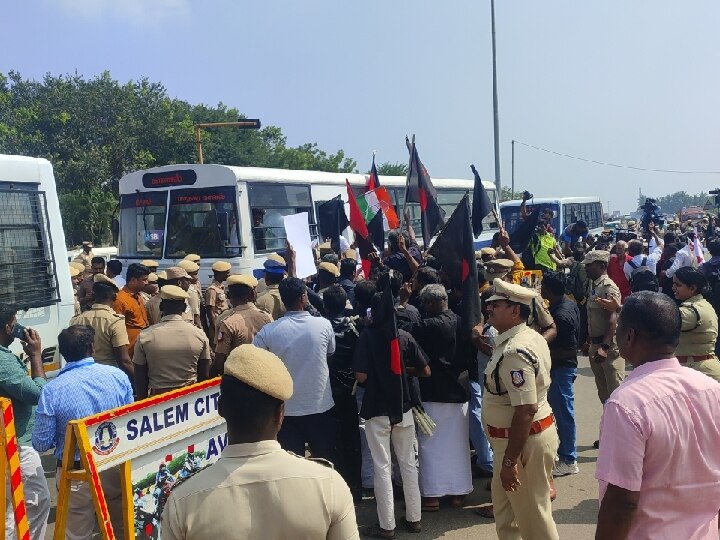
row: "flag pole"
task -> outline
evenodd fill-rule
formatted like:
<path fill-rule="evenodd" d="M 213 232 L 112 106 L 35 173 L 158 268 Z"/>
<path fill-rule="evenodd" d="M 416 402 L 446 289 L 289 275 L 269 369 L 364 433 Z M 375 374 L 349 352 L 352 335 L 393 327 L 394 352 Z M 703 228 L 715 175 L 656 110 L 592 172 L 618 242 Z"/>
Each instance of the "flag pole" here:
<path fill-rule="evenodd" d="M 406 145 L 410 153 L 410 158 L 408 170 L 406 176 L 406 183 L 405 198 L 403 206 L 402 219 L 405 220 L 405 214 L 407 207 L 407 200 L 409 185 L 410 177 L 412 170 L 412 165 L 415 152 L 415 134 L 412 135 L 412 143 L 410 143 L 406 134 Z"/>

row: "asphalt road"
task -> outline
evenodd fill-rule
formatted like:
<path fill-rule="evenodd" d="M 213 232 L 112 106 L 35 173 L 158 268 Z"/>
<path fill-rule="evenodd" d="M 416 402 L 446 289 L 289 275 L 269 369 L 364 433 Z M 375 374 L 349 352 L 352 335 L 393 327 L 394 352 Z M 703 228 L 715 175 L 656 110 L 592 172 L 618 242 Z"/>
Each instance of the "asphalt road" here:
<path fill-rule="evenodd" d="M 597 497 L 598 492 L 597 483 L 594 477 L 597 452 L 591 445 L 597 439 L 601 410 L 587 357 L 581 357 L 577 379 L 575 383 L 578 459 L 580 474 L 556 479 L 557 498 L 553 504 L 553 513 L 561 539 L 583 540 L 594 537 L 598 506 Z M 456 509 L 444 505 L 439 512 L 423 514 L 423 531 L 419 534 L 402 533 L 398 528 L 397 537 L 405 537 L 417 540 L 434 539 L 471 539 L 475 540 L 496 539 L 494 522 L 479 517 L 472 511 L 475 507 L 490 503 L 490 492 L 486 490 L 487 479 L 475 479 L 474 490 L 466 499 L 464 507 Z M 56 495 L 55 488 L 55 460 L 50 456 L 43 456 L 43 462 L 51 491 L 53 503 L 46 539 L 52 539 L 54 528 Z M 366 499 L 357 508 L 358 525 L 377 523 L 374 499 Z M 395 506 L 399 523 L 403 514 L 402 503 Z"/>

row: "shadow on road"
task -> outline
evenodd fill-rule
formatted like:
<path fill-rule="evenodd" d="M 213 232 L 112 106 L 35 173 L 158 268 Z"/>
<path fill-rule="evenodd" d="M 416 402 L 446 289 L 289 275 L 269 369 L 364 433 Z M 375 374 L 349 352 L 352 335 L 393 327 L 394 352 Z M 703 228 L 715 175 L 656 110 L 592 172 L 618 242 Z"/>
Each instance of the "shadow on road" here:
<path fill-rule="evenodd" d="M 593 524 L 597 523 L 598 504 L 597 498 L 583 500 L 573 508 L 554 510 L 553 516 L 557 524 Z"/>

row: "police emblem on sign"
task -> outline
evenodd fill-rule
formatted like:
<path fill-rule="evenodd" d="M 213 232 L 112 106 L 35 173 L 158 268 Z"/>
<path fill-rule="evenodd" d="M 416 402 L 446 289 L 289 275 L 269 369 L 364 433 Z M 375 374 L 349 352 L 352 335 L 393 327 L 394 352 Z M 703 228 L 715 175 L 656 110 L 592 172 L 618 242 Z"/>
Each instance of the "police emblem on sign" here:
<path fill-rule="evenodd" d="M 515 370 L 511 371 L 510 372 L 511 376 L 511 380 L 513 384 L 515 387 L 519 387 L 523 386 L 525 382 L 524 377 L 523 371 L 519 370 L 515 371 Z"/>
<path fill-rule="evenodd" d="M 110 455 L 118 445 L 120 441 L 119 437 L 117 435 L 117 430 L 113 423 L 109 421 L 100 423 L 95 432 L 94 443 L 92 447 L 93 452 L 99 455 Z"/>

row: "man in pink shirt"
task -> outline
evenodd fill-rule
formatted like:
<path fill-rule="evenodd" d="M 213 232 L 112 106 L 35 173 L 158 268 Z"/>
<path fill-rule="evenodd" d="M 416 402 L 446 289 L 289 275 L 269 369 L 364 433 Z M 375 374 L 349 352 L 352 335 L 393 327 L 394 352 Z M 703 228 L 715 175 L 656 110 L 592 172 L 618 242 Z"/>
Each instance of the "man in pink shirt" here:
<path fill-rule="evenodd" d="M 605 403 L 601 425 L 600 445 L 596 473 L 599 484 L 600 507 L 596 540 L 653 539 L 692 540 L 717 539 L 720 500 L 720 384 L 699 372 L 684 369 L 674 356 L 681 329 L 679 311 L 672 299 L 662 293 L 640 292 L 629 296 L 620 315 L 616 334 L 621 356 L 634 365 L 634 370 Z"/>

